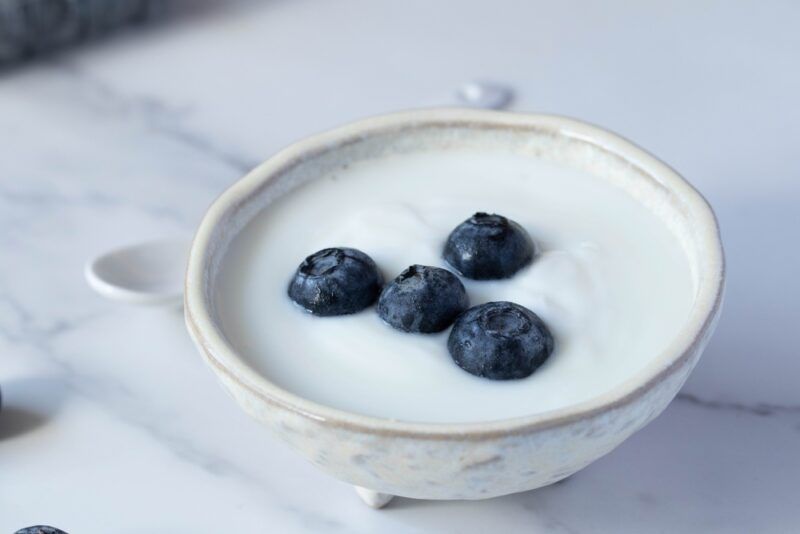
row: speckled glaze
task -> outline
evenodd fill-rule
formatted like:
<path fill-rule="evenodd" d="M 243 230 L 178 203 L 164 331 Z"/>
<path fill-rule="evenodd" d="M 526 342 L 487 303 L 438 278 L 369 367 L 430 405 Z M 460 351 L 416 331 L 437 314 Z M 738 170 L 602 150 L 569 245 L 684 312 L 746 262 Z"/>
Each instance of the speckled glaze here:
<path fill-rule="evenodd" d="M 538 488 L 567 477 L 607 453 L 658 415 L 677 393 L 698 360 L 714 328 L 720 309 L 724 277 L 724 260 L 716 220 L 705 200 L 673 170 L 619 136 L 579 121 L 553 116 L 457 109 L 443 109 L 405 112 L 368 119 L 298 142 L 269 159 L 225 192 L 210 208 L 195 236 L 186 277 L 185 308 L 188 328 L 202 355 L 241 407 L 322 470 L 349 483 L 381 493 L 427 499 L 481 499 Z M 606 394 L 568 408 L 511 419 L 481 423 L 457 424 L 416 423 L 362 416 L 318 404 L 283 390 L 253 370 L 234 350 L 219 327 L 213 297 L 216 278 L 227 247 L 240 229 L 257 213 L 292 188 L 351 161 L 424 148 L 443 149 L 454 146 L 485 146 L 493 144 L 583 169 L 623 189 L 655 213 L 679 239 L 686 251 L 695 285 L 695 304 L 676 338 L 639 373 Z"/>

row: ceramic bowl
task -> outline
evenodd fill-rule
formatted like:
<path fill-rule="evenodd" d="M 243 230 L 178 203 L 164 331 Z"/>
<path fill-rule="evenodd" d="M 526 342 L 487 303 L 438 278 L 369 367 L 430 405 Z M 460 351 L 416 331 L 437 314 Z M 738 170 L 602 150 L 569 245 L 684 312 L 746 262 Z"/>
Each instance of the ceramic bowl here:
<path fill-rule="evenodd" d="M 243 409 L 324 472 L 357 486 L 368 504 L 381 506 L 393 495 L 430 499 L 481 499 L 538 488 L 565 478 L 612 450 L 664 410 L 696 364 L 714 328 L 720 309 L 724 277 L 724 259 L 715 216 L 702 196 L 668 166 L 619 136 L 579 121 L 555 116 L 454 109 L 403 112 L 364 120 L 302 140 L 276 154 L 227 190 L 209 209 L 197 231 L 189 259 L 185 292 L 186 321 L 192 337 L 207 363 Z M 561 409 L 511 419 L 463 424 L 416 423 L 359 415 L 316 403 L 280 388 L 253 369 L 226 338 L 216 314 L 214 296 L 220 266 L 225 262 L 227 246 L 253 217 L 291 189 L 349 162 L 395 153 L 460 146 L 482 146 L 497 144 L 536 157 L 582 169 L 624 190 L 658 216 L 683 245 L 694 282 L 694 305 L 675 338 L 633 377 L 599 397 Z"/>

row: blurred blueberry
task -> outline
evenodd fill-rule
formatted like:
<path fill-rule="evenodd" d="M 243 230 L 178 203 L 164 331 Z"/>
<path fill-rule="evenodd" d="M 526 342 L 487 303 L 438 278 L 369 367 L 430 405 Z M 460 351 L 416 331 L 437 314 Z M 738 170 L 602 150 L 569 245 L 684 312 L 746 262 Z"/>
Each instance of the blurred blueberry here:
<path fill-rule="evenodd" d="M 61 530 L 54 527 L 48 526 L 40 525 L 39 526 L 35 526 L 27 527 L 19 530 L 14 534 L 68 534 Z"/>

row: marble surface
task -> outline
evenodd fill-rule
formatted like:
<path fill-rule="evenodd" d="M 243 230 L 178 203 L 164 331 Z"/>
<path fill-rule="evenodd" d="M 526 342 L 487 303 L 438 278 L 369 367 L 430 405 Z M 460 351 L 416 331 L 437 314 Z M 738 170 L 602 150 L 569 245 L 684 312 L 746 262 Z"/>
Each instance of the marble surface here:
<path fill-rule="evenodd" d="M 238 1 L 167 25 L 138 30 L 2 74 L 0 84 L 0 374 L 4 408 L 0 415 L 0 533 L 41 522 L 59 526 L 72 534 L 268 532 L 612 532 L 796 532 L 800 526 L 800 328 L 800 247 L 800 179 L 796 145 L 800 136 L 799 4 L 788 2 L 695 2 L 657 3 L 494 2 L 490 11 L 483 2 Z M 537 491 L 481 502 L 432 502 L 398 499 L 380 513 L 366 508 L 349 487 L 317 472 L 241 413 L 204 366 L 185 333 L 180 310 L 126 307 L 102 300 L 88 289 L 81 276 L 85 259 L 107 248 L 143 239 L 191 233 L 209 202 L 246 170 L 292 140 L 352 119 L 380 112 L 449 102 L 455 86 L 474 77 L 510 82 L 519 92 L 513 108 L 567 114 L 601 124 L 633 139 L 677 168 L 709 198 L 720 218 L 729 261 L 729 291 L 718 333 L 683 391 L 661 417 L 609 455 L 562 483 Z"/>

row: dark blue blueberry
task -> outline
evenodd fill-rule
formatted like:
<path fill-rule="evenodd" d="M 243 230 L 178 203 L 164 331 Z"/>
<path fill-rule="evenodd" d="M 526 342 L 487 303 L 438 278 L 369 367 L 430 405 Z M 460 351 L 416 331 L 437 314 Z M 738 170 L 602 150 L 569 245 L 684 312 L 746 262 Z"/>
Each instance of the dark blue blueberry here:
<path fill-rule="evenodd" d="M 535 252 L 535 246 L 528 233 L 517 223 L 499 215 L 478 212 L 455 228 L 448 237 L 443 254 L 444 259 L 464 277 L 477 280 L 503 279 L 511 277 L 518 271 L 532 262 Z"/>
<path fill-rule="evenodd" d="M 170 4 L 177 3 L 163 0 L 3 0 L 0 3 L 0 65 L 29 57 L 41 52 L 45 52 L 82 41 L 88 38 L 99 36 L 124 25 L 137 23 L 152 19 L 168 10 Z"/>
<path fill-rule="evenodd" d="M 24 528 L 19 530 L 14 533 L 16 534 L 67 534 L 67 533 L 59 529 L 50 526 L 38 525 Z"/>
<path fill-rule="evenodd" d="M 385 286 L 379 298 L 377 308 L 378 314 L 386 323 L 399 330 L 406 332 L 432 333 L 442 331 L 450 325 L 460 313 L 467 309 L 469 303 L 465 288 L 456 275 L 442 268 L 418 265 L 412 265 L 406 269 L 396 278 Z"/>
<path fill-rule="evenodd" d="M 530 375 L 547 360 L 553 350 L 554 343 L 552 335 L 542 320 L 531 310 L 512 302 L 491 302 L 470 308 L 456 320 L 448 340 L 448 349 L 453 359 L 459 367 L 474 375 L 496 380 L 503 380 L 524 378 Z"/>
<path fill-rule="evenodd" d="M 374 261 L 366 254 L 358 250 L 350 248 L 328 248 L 319 251 L 306 258 L 299 266 L 288 288 L 288 295 L 296 303 L 311 313 L 318 316 L 336 316 L 356 313 L 373 304 L 379 295 L 382 284 L 382 278 Z"/>

